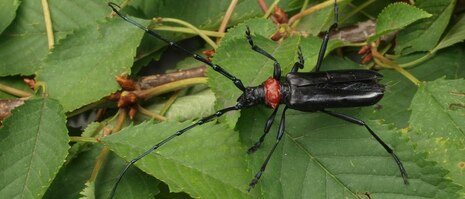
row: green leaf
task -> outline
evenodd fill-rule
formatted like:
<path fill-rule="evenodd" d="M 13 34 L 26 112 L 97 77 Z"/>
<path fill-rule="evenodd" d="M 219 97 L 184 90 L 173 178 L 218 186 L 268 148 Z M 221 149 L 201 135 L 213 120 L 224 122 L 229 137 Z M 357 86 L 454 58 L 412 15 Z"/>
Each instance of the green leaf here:
<path fill-rule="evenodd" d="M 48 48 L 46 31 L 41 1 L 36 1 L 24 0 L 21 4 L 17 12 L 17 16 L 13 23 L 3 33 L 0 37 L 0 70 L 0 76 L 13 75 L 19 74 L 24 75 L 31 75 L 37 72 L 42 62 L 49 52 Z M 48 1 L 51 12 L 52 27 L 54 31 L 55 43 L 59 43 L 61 39 L 76 30 L 84 27 L 88 25 L 95 25 L 99 19 L 101 20 L 110 13 L 110 10 L 105 2 L 99 1 L 78 0 L 72 1 Z"/>
<path fill-rule="evenodd" d="M 16 11 L 20 4 L 20 1 L 18 0 L 5 0 L 1 2 L 0 3 L 0 34 L 4 31 L 13 20 L 14 19 L 16 15 Z"/>
<path fill-rule="evenodd" d="M 87 186 L 80 192 L 81 196 L 80 198 L 83 199 L 95 199 L 95 183 L 93 182 L 88 182 L 84 185 Z"/>
<path fill-rule="evenodd" d="M 462 15 L 458 21 L 449 31 L 444 37 L 441 41 L 432 51 L 434 52 L 439 50 L 450 46 L 463 41 L 465 38 L 465 15 Z"/>
<path fill-rule="evenodd" d="M 178 97 L 174 103 L 170 107 L 166 113 L 165 116 L 168 120 L 183 121 L 194 118 L 199 118 L 204 117 L 213 113 L 214 113 L 213 107 L 215 101 L 215 97 L 213 93 L 209 88 L 205 90 L 191 95 L 186 96 Z M 159 112 L 165 104 L 166 100 L 161 103 L 156 103 L 150 106 L 145 108 L 153 112 Z"/>
<path fill-rule="evenodd" d="M 409 185 L 405 185 L 400 175 L 399 170 L 393 159 L 363 126 L 356 125 L 319 113 L 306 113 L 288 110 L 286 116 L 286 129 L 284 137 L 274 154 L 260 182 L 261 187 L 252 191 L 259 192 L 266 198 L 356 198 L 363 197 L 363 193 L 370 193 L 372 198 L 408 198 L 412 197 L 427 198 L 458 198 L 456 194 L 458 187 L 443 178 L 445 171 L 430 162 L 423 161 L 423 156 L 415 154 L 405 139 L 400 138 L 400 133 L 395 129 L 378 121 L 365 121 L 386 143 L 392 147 L 403 163 L 409 175 Z M 244 144 L 251 146 L 262 135 L 264 122 L 272 111 L 256 108 L 244 110 L 237 126 Z M 251 178 L 260 168 L 276 139 L 275 134 L 277 130 L 280 116 L 278 115 L 273 127 L 262 148 L 248 158 L 250 163 L 248 169 Z M 344 110 L 345 114 L 361 117 L 354 111 L 348 112 Z"/>
<path fill-rule="evenodd" d="M 223 125 L 214 125 L 208 123 L 192 129 L 181 136 L 174 139 L 159 149 L 151 153 L 136 163 L 136 166 L 151 175 L 167 183 L 170 187 L 170 191 L 175 192 L 183 191 L 194 197 L 205 198 L 216 198 L 220 197 L 233 198 L 242 198 L 254 196 L 246 191 L 247 185 L 250 178 L 246 171 L 245 153 L 245 149 L 240 146 L 238 134 L 227 128 Z M 101 141 L 120 156 L 129 161 L 142 153 L 154 145 L 182 128 L 187 126 L 192 122 L 175 123 L 177 122 L 166 122 L 158 124 L 151 122 L 147 122 L 139 125 L 125 128 L 116 134 L 103 138 Z"/>
<path fill-rule="evenodd" d="M 309 114 L 290 110 L 287 115 L 287 128 L 285 138 L 274 154 L 259 184 L 250 193 L 246 192 L 247 185 L 259 169 L 274 142 L 274 136 L 269 136 L 264 145 L 257 153 L 245 157 L 245 148 L 240 146 L 237 134 L 221 125 L 207 124 L 194 128 L 141 159 L 136 166 L 168 184 L 173 192 L 183 191 L 196 198 L 310 198 L 357 198 L 367 192 L 377 198 L 408 198 L 412 196 L 427 198 L 458 198 L 456 194 L 458 187 L 443 178 L 445 171 L 423 160 L 424 156 L 416 155 L 405 139 L 399 139 L 399 133 L 390 127 L 377 122 L 368 121 L 368 125 L 391 146 L 392 146 L 403 162 L 410 176 L 410 185 L 404 185 L 397 166 L 392 158 L 363 127 L 351 124 L 320 114 Z M 129 161 L 165 138 L 189 124 L 168 122 L 159 124 L 148 122 L 137 126 L 123 129 L 120 133 L 104 138 L 103 142 L 119 155 Z M 245 110 L 238 125 L 243 140 L 249 147 L 259 137 L 263 130 L 263 122 L 271 111 L 258 108 Z M 276 125 L 270 133 L 274 134 Z"/>
<path fill-rule="evenodd" d="M 50 187 L 47 191 L 44 197 L 52 199 L 57 198 L 78 198 L 83 194 L 80 192 L 86 189 L 89 190 L 88 181 L 95 166 L 97 159 L 103 148 L 101 145 L 92 145 L 89 150 L 81 153 L 65 165 L 60 171 Z M 120 191 L 116 198 L 152 198 L 158 191 L 156 188 L 159 181 L 141 171 L 135 167 L 129 169 L 125 177 L 121 182 L 119 186 Z M 100 171 L 95 182 L 93 182 L 95 189 L 91 193 L 97 198 L 107 198 L 115 181 L 117 176 L 126 163 L 125 161 L 113 154 L 109 154 L 100 170 Z M 67 184 L 71 184 L 74 186 L 62 186 Z"/>
<path fill-rule="evenodd" d="M 377 109 L 365 108 L 366 114 L 371 114 L 373 115 L 372 119 L 382 119 L 388 123 L 394 123 L 399 128 L 407 128 L 411 112 L 409 108 L 413 97 L 418 88 L 402 75 L 393 70 L 384 70 L 380 72 L 384 75 L 382 82 L 386 87 L 386 91 L 384 97 L 378 104 L 379 105 Z M 414 68 L 408 69 L 409 72 L 417 78 L 423 81 L 431 81 L 445 76 L 448 79 L 453 79 L 465 77 L 465 66 L 465 59 L 462 58 L 465 56 L 465 49 L 459 46 L 452 48 L 448 48 L 438 53 L 430 59 Z"/>
<path fill-rule="evenodd" d="M 420 9 L 424 10 L 429 13 L 433 15 L 432 17 L 418 21 L 413 24 L 405 29 L 401 30 L 397 38 L 397 44 L 395 50 L 397 54 L 406 54 L 414 52 L 423 51 L 428 51 L 434 48 L 437 44 L 440 38 L 447 26 L 450 18 L 453 11 L 456 0 L 415 0 L 415 6 Z"/>
<path fill-rule="evenodd" d="M 392 4 L 383 9 L 383 11 L 379 15 L 377 19 L 376 28 L 376 34 L 370 37 L 369 40 L 373 41 L 386 34 L 393 31 L 401 29 L 421 19 L 431 17 L 432 15 L 420 9 L 405 3 L 396 3 Z"/>
<path fill-rule="evenodd" d="M 42 81 L 46 83 L 46 90 L 49 96 L 59 100 L 66 112 L 74 110 L 82 106 L 96 101 L 106 96 L 119 89 L 119 85 L 115 81 L 114 77 L 125 72 L 129 72 L 132 65 L 136 49 L 144 32 L 137 28 L 130 25 L 122 19 L 117 18 L 111 21 L 101 23 L 96 26 L 90 26 L 84 29 L 77 31 L 55 47 L 53 52 L 47 59 L 41 70 L 37 75 L 37 80 Z M 148 24 L 147 20 L 142 24 Z"/>
<path fill-rule="evenodd" d="M 303 31 L 313 36 L 318 36 L 321 32 L 325 32 L 334 22 L 334 9 L 333 5 L 331 5 L 323 9 L 301 18 L 294 30 L 297 31 Z M 347 4 L 351 2 L 352 1 L 340 1 L 338 5 L 340 11 L 346 9 L 344 9 Z M 310 7 L 309 5 L 308 8 Z"/>
<path fill-rule="evenodd" d="M 0 196 L 7 198 L 40 198 L 45 192 L 66 158 L 69 140 L 65 123 L 65 116 L 58 102 L 49 98 L 35 99 L 26 101 L 25 104 L 13 110 L 11 116 L 4 121 L 4 126 L 0 130 Z"/>
<path fill-rule="evenodd" d="M 464 118 L 465 112 L 465 82 L 463 79 L 449 80 L 440 79 L 435 81 L 429 82 L 422 84 L 412 101 L 411 107 L 412 111 L 411 117 L 409 121 L 409 129 L 412 131 L 408 134 L 413 142 L 416 143 L 418 151 L 427 153 L 429 160 L 433 160 L 450 172 L 448 175 L 456 183 L 465 187 L 465 175 L 463 171 L 465 168 L 465 157 L 462 152 L 465 151 L 465 122 Z"/>
<path fill-rule="evenodd" d="M 232 29 L 224 38 L 215 55 L 213 62 L 219 65 L 242 81 L 245 86 L 256 86 L 262 84 L 265 80 L 273 75 L 273 61 L 270 59 L 252 50 L 250 45 L 245 37 L 246 24 L 242 24 Z M 292 37 L 280 42 L 275 42 L 268 39 L 276 30 L 269 21 L 262 19 L 251 20 L 246 22 L 250 29 L 254 43 L 275 57 L 281 65 L 282 74 L 288 73 L 298 59 L 297 54 L 300 45 L 305 61 L 306 67 L 299 71 L 311 71 L 316 63 L 320 46 L 323 41 L 319 38 L 310 36 L 304 39 L 297 37 Z M 208 83 L 214 92 L 217 100 L 215 108 L 218 109 L 234 105 L 241 93 L 230 80 L 214 71 L 209 69 L 208 76 L 209 80 Z M 234 126 L 239 116 L 238 112 L 228 114 L 224 117 L 230 127 Z M 338 41 L 328 43 L 327 53 L 340 44 Z M 261 25 L 255 26 L 256 24 L 261 22 Z"/>

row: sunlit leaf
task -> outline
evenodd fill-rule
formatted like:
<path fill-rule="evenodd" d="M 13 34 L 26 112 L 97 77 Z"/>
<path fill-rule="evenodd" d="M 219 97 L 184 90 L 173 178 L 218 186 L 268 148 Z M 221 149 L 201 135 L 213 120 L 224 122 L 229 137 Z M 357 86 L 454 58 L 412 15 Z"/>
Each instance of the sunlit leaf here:
<path fill-rule="evenodd" d="M 69 139 L 65 125 L 65 117 L 61 107 L 57 101 L 48 98 L 28 100 L 25 104 L 13 110 L 11 116 L 4 121 L 4 125 L 0 130 L 0 196 L 7 198 L 37 198 L 42 196 L 45 192 L 64 161 L 69 147 L 68 143 Z"/>
<path fill-rule="evenodd" d="M 37 80 L 45 82 L 46 86 L 46 90 L 51 97 L 58 99 L 63 106 L 65 111 L 72 111 L 82 106 L 96 101 L 114 92 L 119 89 L 119 85 L 115 81 L 114 76 L 129 72 L 133 62 L 137 47 L 144 32 L 135 27 L 129 25 L 123 20 L 117 18 L 111 21 L 103 22 L 95 26 L 90 26 L 84 29 L 79 30 L 61 42 L 61 44 L 55 47 L 53 53 L 48 57 L 37 76 Z"/>
<path fill-rule="evenodd" d="M 462 152 L 465 151 L 465 86 L 465 82 L 463 79 L 453 80 L 446 80 L 441 79 L 426 83 L 421 86 L 413 99 L 411 104 L 412 114 L 409 123 L 409 128 L 412 132 L 408 134 L 413 142 L 417 143 L 417 150 L 428 154 L 428 159 L 436 161 L 440 165 L 450 171 L 448 175 L 456 183 L 465 186 L 465 175 L 463 171 L 465 168 L 465 157 Z"/>

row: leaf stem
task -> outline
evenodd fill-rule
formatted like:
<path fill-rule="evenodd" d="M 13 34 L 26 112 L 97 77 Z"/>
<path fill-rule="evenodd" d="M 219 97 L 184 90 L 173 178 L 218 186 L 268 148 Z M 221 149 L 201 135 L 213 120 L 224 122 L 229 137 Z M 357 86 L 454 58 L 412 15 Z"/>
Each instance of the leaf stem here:
<path fill-rule="evenodd" d="M 29 97 L 33 95 L 33 94 L 22 90 L 5 85 L 0 83 L 0 91 L 6 92 L 6 93 L 14 95 L 18 97 Z"/>
<path fill-rule="evenodd" d="M 217 47 L 216 43 L 203 33 L 197 28 L 191 24 L 185 21 L 179 19 L 171 18 L 154 18 L 153 20 L 156 22 L 169 22 L 181 25 L 186 27 L 192 30 L 208 43 L 211 47 L 212 46 L 215 50 Z"/>
<path fill-rule="evenodd" d="M 377 64 L 387 68 L 391 68 L 402 74 L 404 76 L 417 86 L 419 86 L 421 82 L 415 77 L 410 73 L 403 68 L 401 67 L 397 64 L 391 61 L 383 56 L 377 51 L 376 47 L 372 47 L 372 54 L 375 59 L 374 60 Z"/>
<path fill-rule="evenodd" d="M 292 24 L 291 25 L 297 20 L 313 13 L 326 8 L 334 5 L 334 0 L 329 0 L 311 7 L 295 15 L 290 18 L 288 24 Z M 338 4 L 339 3 L 347 0 L 337 0 Z"/>
<path fill-rule="evenodd" d="M 207 78 L 205 77 L 197 77 L 193 78 L 185 79 L 178 81 L 165 84 L 145 90 L 138 91 L 134 91 L 138 97 L 139 96 L 141 98 L 146 99 L 156 95 L 158 95 L 172 91 L 177 90 L 199 84 L 206 84 L 207 82 Z"/>
<path fill-rule="evenodd" d="M 225 14 L 218 30 L 219 33 L 224 33 L 226 29 L 227 25 L 229 22 L 233 12 L 238 2 L 238 0 L 231 0 L 231 2 Z M 221 41 L 220 40 L 220 38 L 217 38 L 217 42 Z"/>
<path fill-rule="evenodd" d="M 117 118 L 116 123 L 112 129 L 111 132 L 112 133 L 118 132 L 122 127 L 126 118 L 127 112 L 125 109 L 121 108 L 120 107 L 119 112 Z"/>
<path fill-rule="evenodd" d="M 160 115 L 163 115 L 164 116 L 171 106 L 175 101 L 177 98 L 181 90 L 177 90 L 177 92 L 176 90 L 165 103 L 161 110 L 160 111 Z"/>
<path fill-rule="evenodd" d="M 89 179 L 89 182 L 95 182 L 95 181 L 102 166 L 105 161 L 105 160 L 108 155 L 110 151 L 105 145 L 102 150 L 98 156 L 93 169 L 91 175 Z"/>
<path fill-rule="evenodd" d="M 90 177 L 89 180 L 89 182 L 94 182 L 96 179 L 100 170 L 108 155 L 110 151 L 108 148 L 109 147 L 104 146 L 98 157 L 96 161 Z M 116 123 L 113 128 L 112 128 L 110 133 L 115 133 L 119 131 L 122 127 L 126 118 L 127 112 L 125 109 L 120 109 L 117 117 Z"/>
<path fill-rule="evenodd" d="M 307 8 L 309 1 L 310 0 L 305 0 L 302 5 L 302 7 L 300 11 L 301 12 L 302 12 Z M 293 28 L 297 27 L 297 26 L 299 23 L 301 19 L 297 19 L 291 26 Z"/>
<path fill-rule="evenodd" d="M 341 20 L 340 19 L 340 23 L 342 23 L 347 19 L 348 19 L 362 10 L 374 2 L 376 1 L 374 0 L 370 0 L 366 1 L 360 5 L 355 7 L 354 9 L 350 9 L 352 10 L 347 14 L 344 15 L 345 18 Z M 373 17 L 369 16 L 367 16 L 371 19 L 373 19 Z"/>
<path fill-rule="evenodd" d="M 428 52 L 428 53 L 424 55 L 424 56 L 410 62 L 404 64 L 400 64 L 400 67 L 405 68 L 409 68 L 417 65 L 426 61 L 432 57 L 436 53 L 432 52 Z"/>
<path fill-rule="evenodd" d="M 142 114 L 159 121 L 166 121 L 166 117 L 165 117 L 160 114 L 154 113 L 146 109 L 139 105 L 138 106 L 138 111 Z"/>
<path fill-rule="evenodd" d="M 99 142 L 95 139 L 97 138 L 92 137 L 88 137 L 74 136 L 70 136 L 70 141 L 73 142 L 80 142 L 93 143 L 97 143 Z"/>
<path fill-rule="evenodd" d="M 270 16 L 272 11 L 273 11 L 275 7 L 279 2 L 281 0 L 275 0 L 270 6 L 268 10 L 266 12 L 263 17 L 266 19 Z"/>
<path fill-rule="evenodd" d="M 152 28 L 153 30 L 164 31 L 178 32 L 183 33 L 196 34 L 198 33 L 189 28 L 179 27 L 174 27 L 162 25 L 160 26 L 154 27 Z M 200 32 L 205 35 L 211 37 L 224 37 L 225 34 L 221 32 L 212 31 L 206 30 L 201 30 L 199 29 Z"/>
<path fill-rule="evenodd" d="M 47 0 L 41 0 L 44 16 L 46 30 L 47 34 L 48 44 L 48 48 L 49 50 L 53 49 L 54 45 L 54 36 L 52 24 L 50 12 Z"/>

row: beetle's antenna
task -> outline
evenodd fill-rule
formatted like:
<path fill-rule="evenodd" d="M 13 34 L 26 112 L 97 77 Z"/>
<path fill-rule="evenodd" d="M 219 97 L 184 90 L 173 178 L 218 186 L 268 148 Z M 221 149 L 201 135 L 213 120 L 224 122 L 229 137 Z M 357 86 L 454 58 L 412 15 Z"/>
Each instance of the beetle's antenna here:
<path fill-rule="evenodd" d="M 233 106 L 219 110 L 215 113 L 211 115 L 205 117 L 199 120 L 195 123 L 190 125 L 179 131 L 167 138 L 156 144 L 146 151 L 137 157 L 131 160 L 122 171 L 118 177 L 116 182 L 113 187 L 109 197 L 111 199 L 114 197 L 117 188 L 122 178 L 130 167 L 139 160 L 141 159 L 152 152 L 171 140 L 181 135 L 195 127 L 207 123 L 211 121 L 215 118 L 217 118 L 221 116 L 225 113 L 231 111 L 240 110 L 243 106 L 239 103 L 234 106 Z"/>
<path fill-rule="evenodd" d="M 121 8 L 118 5 L 112 2 L 109 2 L 108 4 L 114 12 L 126 21 L 134 25 L 143 30 L 147 33 L 155 37 L 171 46 L 176 48 L 190 55 L 197 60 L 202 62 L 208 65 L 213 69 L 224 76 L 229 79 L 234 83 L 236 87 L 242 91 L 246 90 L 241 80 L 229 73 L 221 67 L 209 61 L 205 58 L 178 45 L 178 44 L 163 37 L 157 33 L 136 22 L 135 21 L 120 13 L 117 8 Z"/>

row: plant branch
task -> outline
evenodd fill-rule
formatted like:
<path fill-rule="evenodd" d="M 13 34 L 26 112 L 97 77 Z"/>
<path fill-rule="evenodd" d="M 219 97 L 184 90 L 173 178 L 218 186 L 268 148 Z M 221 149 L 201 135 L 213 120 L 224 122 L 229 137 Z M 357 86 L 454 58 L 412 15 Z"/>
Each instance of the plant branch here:
<path fill-rule="evenodd" d="M 153 96 L 158 95 L 172 91 L 179 90 L 179 89 L 189 87 L 195 85 L 202 84 L 206 84 L 207 82 L 207 78 L 205 77 L 198 77 L 194 78 L 191 78 L 165 84 L 161 85 L 162 86 L 154 87 L 149 89 L 136 91 L 132 91 L 139 97 L 145 99 L 149 98 Z"/>
<path fill-rule="evenodd" d="M 142 90 L 151 88 L 165 84 L 171 82 L 179 81 L 179 80 L 192 78 L 197 77 L 206 77 L 206 74 L 207 70 L 206 66 L 200 66 L 202 67 L 190 68 L 192 69 L 181 70 L 174 72 L 163 74 L 158 74 L 149 76 L 141 77 L 137 82 L 137 84 L 138 88 L 142 89 Z"/>

